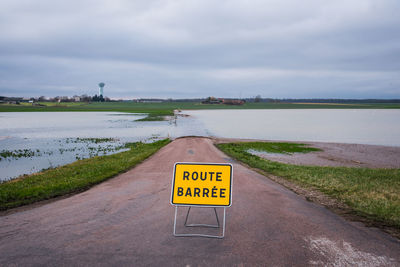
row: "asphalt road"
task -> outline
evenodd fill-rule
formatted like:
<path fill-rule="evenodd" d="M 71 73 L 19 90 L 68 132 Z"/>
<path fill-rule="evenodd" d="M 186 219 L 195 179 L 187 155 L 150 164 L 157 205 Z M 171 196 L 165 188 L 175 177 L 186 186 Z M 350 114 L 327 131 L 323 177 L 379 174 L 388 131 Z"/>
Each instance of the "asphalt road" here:
<path fill-rule="evenodd" d="M 35 208 L 0 217 L 0 266 L 19 265 L 24 266 L 41 265 L 142 266 L 195 266 L 199 265 L 226 266 L 238 265 L 251 266 L 257 265 L 272 266 L 304 266 L 308 265 L 327 266 L 400 266 L 400 242 L 377 229 L 364 227 L 361 223 L 349 222 L 318 205 L 308 201 L 259 174 L 232 161 L 214 147 L 211 140 L 203 138 L 183 138 L 176 140 L 135 168 L 80 194 Z M 170 203 L 171 182 L 174 162 L 233 162 L 233 190 L 232 207 L 227 208 L 226 235 L 224 239 L 215 239 L 195 237 L 173 237 L 174 208 Z M 190 221 L 198 223 L 214 223 L 213 211 L 205 208 L 191 210 Z M 178 218 L 178 232 L 207 230 L 203 229 L 188 229 L 183 226 L 185 210 L 181 207 Z"/>

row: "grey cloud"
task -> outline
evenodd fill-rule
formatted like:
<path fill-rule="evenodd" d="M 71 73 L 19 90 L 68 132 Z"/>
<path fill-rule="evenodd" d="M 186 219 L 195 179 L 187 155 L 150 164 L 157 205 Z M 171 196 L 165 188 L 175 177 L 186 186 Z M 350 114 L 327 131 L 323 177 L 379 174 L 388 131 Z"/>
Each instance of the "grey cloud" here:
<path fill-rule="evenodd" d="M 3 0 L 0 4 L 0 95 L 71 95 L 87 90 L 89 94 L 94 94 L 96 85 L 100 81 L 107 82 L 108 97 L 202 97 L 213 95 L 236 97 L 260 94 L 265 97 L 368 97 L 385 98 L 400 97 L 400 40 L 398 33 L 400 2 L 388 0 L 320 1 L 277 1 L 193 1 L 75 1 L 11 1 Z"/>

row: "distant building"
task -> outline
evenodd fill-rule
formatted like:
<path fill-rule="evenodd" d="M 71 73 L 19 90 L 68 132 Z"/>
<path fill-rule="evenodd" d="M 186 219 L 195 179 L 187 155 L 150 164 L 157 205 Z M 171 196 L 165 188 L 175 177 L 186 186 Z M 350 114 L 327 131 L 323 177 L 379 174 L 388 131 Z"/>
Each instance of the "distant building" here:
<path fill-rule="evenodd" d="M 202 101 L 202 104 L 218 104 L 235 105 L 242 105 L 246 102 L 244 100 L 236 99 L 228 99 L 220 98 L 208 97 L 206 100 Z"/>
<path fill-rule="evenodd" d="M 221 104 L 223 103 L 223 99 L 219 98 L 218 99 L 214 97 L 208 97 L 206 100 L 202 101 L 202 104 Z"/>
<path fill-rule="evenodd" d="M 232 99 L 223 99 L 222 103 L 228 105 L 242 105 L 246 102 L 244 100 Z"/>
<path fill-rule="evenodd" d="M 102 82 L 98 84 L 99 88 L 99 97 L 102 96 L 104 96 L 104 89 L 105 83 Z"/>

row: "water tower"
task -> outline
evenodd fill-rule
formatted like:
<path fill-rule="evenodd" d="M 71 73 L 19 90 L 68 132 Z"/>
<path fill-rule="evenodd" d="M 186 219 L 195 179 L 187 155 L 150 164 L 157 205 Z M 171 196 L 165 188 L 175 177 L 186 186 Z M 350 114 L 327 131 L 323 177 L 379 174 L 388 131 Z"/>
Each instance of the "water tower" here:
<path fill-rule="evenodd" d="M 105 85 L 106 84 L 102 82 L 98 84 L 99 88 L 99 96 L 104 96 L 103 91 L 103 89 Z"/>

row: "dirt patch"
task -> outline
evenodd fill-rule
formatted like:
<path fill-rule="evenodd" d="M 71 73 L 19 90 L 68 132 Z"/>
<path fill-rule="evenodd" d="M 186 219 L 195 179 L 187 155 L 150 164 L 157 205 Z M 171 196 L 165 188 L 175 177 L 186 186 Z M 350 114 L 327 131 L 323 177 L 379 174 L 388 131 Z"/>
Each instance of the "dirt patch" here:
<path fill-rule="evenodd" d="M 322 151 L 306 153 L 282 154 L 272 153 L 257 153 L 257 155 L 266 159 L 274 161 L 296 165 L 327 166 L 365 167 L 368 168 L 400 168 L 400 147 L 395 147 L 359 144 L 330 143 L 316 142 L 301 142 L 322 150 Z M 241 142 L 260 141 L 258 140 L 236 139 L 216 139 L 216 143 L 237 142 Z"/>

